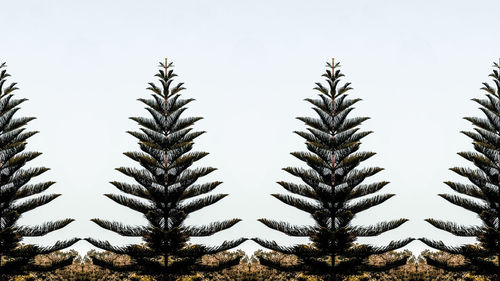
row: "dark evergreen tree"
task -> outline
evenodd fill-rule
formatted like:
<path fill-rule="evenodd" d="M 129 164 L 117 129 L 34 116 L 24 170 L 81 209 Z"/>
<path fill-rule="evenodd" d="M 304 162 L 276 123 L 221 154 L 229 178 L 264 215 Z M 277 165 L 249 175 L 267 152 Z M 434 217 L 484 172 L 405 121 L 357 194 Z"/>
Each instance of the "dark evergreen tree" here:
<path fill-rule="evenodd" d="M 191 237 L 209 236 L 237 224 L 241 219 L 233 219 L 201 226 L 185 226 L 185 219 L 192 213 L 215 203 L 224 198 L 228 194 L 210 194 L 203 197 L 222 183 L 218 181 L 199 184 L 195 184 L 198 179 L 211 173 L 217 169 L 210 167 L 192 168 L 193 164 L 207 155 L 207 152 L 192 152 L 193 140 L 205 132 L 192 132 L 192 125 L 202 117 L 181 117 L 187 106 L 194 99 L 182 99 L 179 94 L 184 88 L 182 82 L 173 87 L 172 83 L 175 76 L 172 63 L 160 63 L 160 70 L 156 75 L 161 83 L 160 87 L 150 82 L 148 89 L 153 92 L 150 99 L 138 99 L 144 104 L 151 117 L 136 117 L 130 118 L 139 124 L 140 131 L 128 132 L 139 140 L 140 152 L 128 152 L 124 154 L 138 163 L 143 169 L 121 167 L 116 170 L 136 180 L 136 184 L 120 182 L 111 182 L 117 189 L 131 196 L 105 194 L 114 201 L 143 214 L 147 221 L 146 226 L 129 226 L 100 219 L 92 219 L 97 225 L 125 236 L 142 237 L 144 244 L 119 247 L 113 246 L 108 242 L 87 238 L 89 242 L 97 247 L 119 254 L 130 255 L 131 264 L 120 265 L 94 257 L 95 264 L 115 270 L 134 271 L 155 277 L 159 280 L 172 280 L 181 275 L 187 275 L 199 271 L 214 271 L 238 264 L 240 257 L 221 261 L 217 265 L 209 266 L 200 264 L 202 256 L 216 253 L 234 248 L 244 242 L 243 238 L 225 242 L 221 245 L 212 247 L 188 244 Z"/>
<path fill-rule="evenodd" d="M 10 75 L 6 72 L 6 63 L 0 63 L 0 280 L 8 280 L 11 276 L 25 273 L 31 271 L 48 271 L 72 264 L 73 256 L 53 260 L 46 264 L 36 264 L 34 260 L 36 256 L 46 254 L 69 247 L 80 239 L 75 238 L 65 241 L 60 241 L 51 246 L 42 246 L 21 243 L 25 237 L 39 237 L 64 227 L 74 220 L 68 219 L 44 223 L 37 226 L 25 226 L 19 225 L 18 221 L 23 214 L 48 203 L 57 198 L 60 194 L 40 194 L 54 184 L 54 182 L 45 182 L 33 184 L 29 184 L 31 179 L 42 174 L 50 169 L 43 167 L 26 168 L 25 164 L 42 154 L 38 152 L 29 152 L 25 151 L 27 140 L 38 132 L 32 131 L 25 131 L 27 123 L 36 118 L 33 117 L 16 117 L 15 114 L 26 99 L 20 99 L 14 98 L 14 91 L 18 89 L 15 82 L 6 86 L 7 79 Z"/>
<path fill-rule="evenodd" d="M 308 237 L 312 244 L 287 247 L 279 245 L 275 242 L 254 238 L 257 243 L 266 248 L 288 254 L 297 255 L 299 262 L 293 265 L 285 265 L 280 262 L 260 257 L 262 264 L 284 271 L 304 271 L 309 274 L 322 276 L 325 280 L 336 280 L 365 271 L 380 271 L 406 264 L 406 257 L 380 266 L 368 265 L 368 259 L 371 255 L 382 254 L 402 247 L 413 241 L 410 238 L 392 242 L 388 245 L 379 247 L 355 243 L 358 237 L 375 236 L 398 227 L 408 220 L 400 219 L 371 226 L 354 226 L 351 222 L 356 214 L 382 203 L 391 198 L 393 194 L 376 195 L 368 197 L 383 188 L 389 182 L 381 182 L 362 184 L 365 179 L 384 169 L 376 167 L 358 168 L 359 163 L 373 156 L 374 152 L 359 152 L 360 140 L 372 132 L 359 131 L 359 126 L 367 117 L 348 117 L 354 106 L 361 99 L 349 99 L 347 93 L 351 88 L 349 83 L 339 86 L 340 78 L 344 76 L 339 69 L 339 64 L 327 63 L 328 68 L 323 76 L 328 84 L 325 88 L 320 82 L 314 89 L 319 91 L 319 99 L 305 99 L 311 104 L 318 117 L 299 117 L 307 126 L 307 132 L 301 131 L 296 133 L 305 139 L 308 152 L 295 152 L 291 154 L 308 165 L 309 169 L 293 167 L 283 168 L 287 172 L 301 179 L 305 184 L 297 184 L 289 182 L 277 182 L 285 189 L 296 196 L 280 194 L 272 194 L 279 200 L 311 215 L 315 223 L 311 226 L 299 226 L 267 219 L 259 219 L 264 225 L 291 236 Z"/>
<path fill-rule="evenodd" d="M 448 246 L 441 241 L 436 241 L 425 238 L 419 239 L 429 246 L 449 253 L 463 255 L 465 259 L 465 264 L 450 264 L 443 260 L 433 259 L 430 255 L 426 256 L 427 262 L 432 265 L 451 271 L 470 271 L 479 275 L 487 275 L 493 280 L 500 280 L 500 173 L 500 90 L 499 64 L 494 63 L 494 70 L 489 76 L 493 78 L 494 86 L 484 83 L 481 89 L 485 91 L 485 98 L 480 99 L 476 98 L 471 99 L 480 105 L 480 110 L 484 113 L 484 117 L 465 117 L 474 127 L 474 131 L 461 132 L 472 139 L 475 152 L 460 152 L 459 155 L 474 164 L 475 168 L 456 167 L 449 169 L 468 179 L 471 184 L 465 184 L 449 181 L 444 183 L 459 194 L 439 194 L 439 196 L 454 204 L 477 214 L 481 222 L 478 226 L 464 226 L 452 222 L 433 219 L 425 219 L 429 223 L 438 228 L 458 236 L 469 237 L 475 237 L 479 243 L 474 245 Z"/>

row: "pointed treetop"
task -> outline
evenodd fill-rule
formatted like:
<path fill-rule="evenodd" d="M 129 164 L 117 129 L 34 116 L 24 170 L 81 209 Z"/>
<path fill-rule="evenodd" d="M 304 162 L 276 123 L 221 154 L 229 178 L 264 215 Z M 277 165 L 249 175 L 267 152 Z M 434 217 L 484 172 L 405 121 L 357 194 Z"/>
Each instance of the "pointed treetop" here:
<path fill-rule="evenodd" d="M 326 66 L 331 68 L 332 72 L 333 74 L 334 72 L 335 67 L 340 67 L 340 63 L 339 62 L 335 63 L 335 59 L 333 57 L 330 64 L 330 62 L 328 62 L 327 61 Z"/>
<path fill-rule="evenodd" d="M 167 58 L 165 58 L 164 63 L 160 61 L 159 66 L 160 67 L 165 68 L 165 73 L 167 73 L 167 70 L 169 67 L 173 67 L 173 62 L 171 62 L 169 63 Z"/>

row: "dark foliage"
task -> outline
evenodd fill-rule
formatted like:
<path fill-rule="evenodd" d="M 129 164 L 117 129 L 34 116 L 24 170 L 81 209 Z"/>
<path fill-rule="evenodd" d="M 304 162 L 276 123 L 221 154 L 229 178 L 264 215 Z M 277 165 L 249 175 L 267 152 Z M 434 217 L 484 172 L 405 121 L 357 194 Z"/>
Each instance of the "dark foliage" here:
<path fill-rule="evenodd" d="M 14 97 L 14 91 L 18 89 L 15 82 L 6 86 L 6 82 L 9 75 L 6 70 L 6 63 L 0 63 L 0 280 L 7 279 L 11 276 L 29 271 L 48 271 L 68 265 L 72 263 L 73 256 L 57 259 L 43 265 L 35 264 L 34 260 L 36 256 L 46 254 L 66 248 L 74 244 L 79 239 L 75 238 L 65 241 L 60 241 L 53 245 L 44 247 L 30 244 L 21 244 L 24 237 L 39 237 L 64 227 L 73 221 L 73 219 L 67 219 L 45 223 L 37 226 L 22 226 L 17 223 L 23 214 L 48 203 L 61 195 L 59 194 L 41 194 L 55 182 L 45 182 L 33 184 L 29 184 L 32 178 L 40 175 L 50 169 L 43 167 L 24 168 L 26 164 L 42 154 L 41 153 L 25 151 L 27 140 L 38 132 L 30 131 L 25 131 L 27 123 L 34 119 L 33 117 L 16 117 L 15 114 L 26 99 L 18 99 Z"/>
<path fill-rule="evenodd" d="M 304 271 L 309 274 L 321 276 L 326 280 L 340 280 L 344 277 L 358 274 L 365 271 L 382 271 L 405 264 L 407 256 L 376 266 L 367 263 L 369 256 L 385 253 L 403 247 L 414 239 L 407 239 L 392 242 L 386 246 L 379 247 L 355 244 L 358 237 L 375 236 L 398 227 L 407 221 L 406 218 L 365 227 L 352 225 L 351 222 L 356 214 L 378 205 L 391 198 L 393 194 L 372 195 L 389 183 L 381 182 L 362 184 L 365 179 L 381 171 L 379 167 L 358 168 L 359 164 L 373 156 L 374 152 L 359 152 L 360 141 L 371 132 L 359 131 L 359 126 L 367 117 L 348 117 L 354 106 L 361 99 L 350 99 L 347 93 L 351 88 L 349 83 L 339 86 L 340 79 L 343 75 L 339 69 L 339 64 L 332 61 L 323 77 L 326 77 L 327 87 L 318 82 L 314 89 L 319 91 L 319 99 L 305 99 L 312 104 L 318 118 L 304 117 L 297 118 L 307 124 L 307 131 L 295 132 L 305 139 L 308 152 L 295 152 L 291 154 L 308 165 L 308 169 L 293 167 L 284 168 L 285 171 L 301 179 L 304 184 L 297 184 L 289 182 L 278 182 L 281 186 L 294 195 L 272 194 L 280 201 L 310 214 L 316 223 L 312 226 L 298 226 L 267 219 L 259 219 L 264 225 L 291 236 L 308 237 L 313 244 L 288 247 L 279 246 L 276 242 L 255 238 L 253 239 L 262 246 L 282 253 L 296 255 L 300 261 L 293 265 L 287 265 L 260 256 L 261 264 L 285 271 Z"/>
<path fill-rule="evenodd" d="M 464 118 L 472 123 L 474 131 L 462 132 L 472 139 L 475 152 L 461 152 L 457 154 L 474 164 L 475 168 L 454 167 L 450 170 L 468 179 L 471 184 L 464 184 L 456 182 L 445 182 L 451 189 L 460 194 L 439 194 L 442 198 L 454 204 L 477 214 L 481 222 L 480 226 L 464 226 L 452 222 L 433 219 L 427 219 L 426 221 L 438 228 L 458 236 L 469 237 L 475 237 L 479 243 L 474 245 L 464 245 L 456 247 L 448 246 L 441 241 L 436 241 L 425 238 L 419 239 L 431 247 L 452 254 L 459 254 L 465 256 L 465 262 L 461 264 L 450 264 L 445 261 L 435 259 L 429 256 L 426 257 L 429 264 L 451 271 L 470 271 L 477 274 L 489 276 L 494 280 L 500 280 L 500 268 L 499 264 L 500 250 L 500 159 L 499 153 L 500 149 L 500 88 L 499 65 L 495 63 L 493 73 L 488 76 L 493 77 L 494 87 L 485 82 L 481 89 L 485 91 L 485 98 L 479 99 L 474 97 L 473 101 L 480 105 L 480 110 L 484 113 L 484 117 L 468 117 Z"/>
<path fill-rule="evenodd" d="M 181 117 L 187 106 L 194 99 L 182 99 L 180 93 L 184 88 L 182 83 L 172 86 L 173 78 L 177 75 L 172 71 L 173 64 L 160 63 L 160 69 L 157 75 L 161 84 L 159 87 L 153 83 L 149 83 L 148 90 L 152 91 L 152 98 L 138 100 L 146 105 L 146 109 L 152 117 L 136 117 L 130 118 L 139 124 L 140 131 L 128 132 L 139 140 L 140 152 L 128 152 L 124 154 L 141 165 L 142 169 L 121 167 L 116 170 L 134 179 L 137 183 L 111 182 L 114 186 L 127 195 L 105 194 L 112 200 L 135 211 L 142 213 L 147 220 L 147 226 L 127 226 L 120 223 L 99 219 L 92 219 L 97 225 L 124 236 L 141 237 L 146 244 L 121 247 L 112 246 L 110 243 L 90 238 L 86 239 L 95 246 L 115 253 L 128 255 L 131 259 L 131 263 L 118 265 L 96 257 L 92 257 L 95 264 L 118 271 L 137 271 L 142 274 L 154 276 L 159 280 L 175 280 L 176 276 L 186 275 L 199 271 L 214 271 L 238 264 L 240 257 L 224 260 L 215 265 L 207 266 L 200 263 L 202 256 L 228 250 L 241 244 L 245 238 L 225 242 L 221 245 L 212 247 L 188 244 L 191 237 L 208 236 L 231 227 L 241 220 L 235 219 L 213 223 L 203 226 L 188 226 L 184 223 L 189 214 L 211 205 L 224 198 L 227 194 L 207 194 L 218 186 L 221 182 L 211 182 L 195 185 L 198 179 L 211 173 L 217 169 L 209 167 L 192 168 L 193 164 L 207 155 L 207 152 L 192 152 L 193 140 L 205 132 L 192 131 L 192 127 L 201 117 Z"/>

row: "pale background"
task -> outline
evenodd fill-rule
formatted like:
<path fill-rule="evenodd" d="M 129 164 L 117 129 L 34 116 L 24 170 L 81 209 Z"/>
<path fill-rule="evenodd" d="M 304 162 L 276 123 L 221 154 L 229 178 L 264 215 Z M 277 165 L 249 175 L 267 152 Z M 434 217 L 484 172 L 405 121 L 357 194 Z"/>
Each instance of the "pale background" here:
<path fill-rule="evenodd" d="M 174 61 L 179 80 L 186 83 L 185 97 L 196 98 L 185 115 L 206 117 L 194 128 L 208 131 L 196 142 L 195 149 L 211 152 L 199 165 L 210 165 L 220 169 L 205 179 L 225 181 L 217 191 L 231 195 L 219 203 L 194 214 L 188 221 L 193 224 L 238 217 L 244 220 L 238 225 L 211 238 L 193 241 L 211 244 L 241 236 L 270 238 L 286 244 L 306 241 L 289 238 L 258 223 L 256 218 L 267 217 L 297 223 L 310 223 L 307 215 L 273 198 L 269 194 L 284 191 L 274 182 L 291 178 L 280 168 L 302 164 L 288 153 L 305 149 L 302 139 L 291 132 L 305 128 L 295 117 L 315 115 L 303 98 L 314 97 L 314 82 L 321 81 L 325 63 L 334 57 L 341 62 L 346 81 L 353 82 L 352 96 L 362 98 L 352 116 L 371 116 L 361 128 L 376 132 L 364 140 L 362 149 L 378 152 L 365 164 L 387 168 L 374 179 L 392 181 L 384 191 L 398 194 L 389 201 L 358 216 L 355 223 L 366 224 L 402 217 L 411 219 L 404 226 L 373 239 L 360 241 L 382 244 L 409 236 L 441 239 L 452 244 L 472 242 L 435 229 L 422 220 L 431 217 L 471 224 L 479 222 L 474 215 L 438 197 L 437 193 L 452 192 L 441 182 L 459 178 L 447 169 L 457 165 L 470 165 L 455 152 L 472 149 L 469 139 L 458 132 L 472 128 L 462 117 L 482 115 L 470 98 L 481 97 L 481 82 L 489 80 L 492 62 L 498 60 L 500 43 L 498 14 L 500 1 L 281 1 L 0 1 L 0 60 L 8 62 L 11 81 L 19 81 L 18 97 L 30 98 L 17 115 L 38 117 L 27 127 L 41 132 L 31 139 L 28 148 L 45 153 L 31 165 L 43 165 L 53 169 L 37 180 L 54 180 L 58 183 L 49 191 L 64 194 L 52 203 L 26 214 L 21 222 L 30 224 L 71 216 L 76 222 L 43 238 L 27 241 L 45 244 L 74 236 L 107 239 L 116 244 L 140 241 L 133 239 L 124 239 L 91 223 L 89 219 L 97 217 L 135 224 L 144 222 L 140 215 L 104 197 L 104 193 L 117 192 L 109 181 L 127 179 L 113 168 L 135 164 L 121 153 L 138 149 L 135 139 L 124 132 L 138 128 L 128 117 L 148 115 L 136 98 L 148 97 L 147 82 L 154 81 L 158 62 L 166 57 Z M 72 247 L 82 254 L 93 247 L 83 241 Z M 406 247 L 417 254 L 426 247 L 418 241 Z M 250 253 L 259 248 L 254 242 L 246 242 L 240 248 Z"/>

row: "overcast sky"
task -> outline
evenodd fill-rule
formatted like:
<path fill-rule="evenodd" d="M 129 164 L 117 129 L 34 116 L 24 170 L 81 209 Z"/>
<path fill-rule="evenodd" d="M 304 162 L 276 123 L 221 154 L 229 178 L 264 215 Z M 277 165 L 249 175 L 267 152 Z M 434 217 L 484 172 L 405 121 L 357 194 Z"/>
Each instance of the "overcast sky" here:
<path fill-rule="evenodd" d="M 472 242 L 435 229 L 422 220 L 430 217 L 470 224 L 479 222 L 474 215 L 438 197 L 437 193 L 452 192 L 442 181 L 459 179 L 448 167 L 470 165 L 455 153 L 473 149 L 469 139 L 458 132 L 472 128 L 462 117 L 482 115 L 470 98 L 481 97 L 481 82 L 489 80 L 492 62 L 498 60 L 500 47 L 498 12 L 500 5 L 498 1 L 160 1 L 123 1 L 0 1 L 0 61 L 7 61 L 13 81 L 19 82 L 18 97 L 29 98 L 17 115 L 38 117 L 28 127 L 41 133 L 29 140 L 29 149 L 44 152 L 32 165 L 50 166 L 51 170 L 37 179 L 58 181 L 49 191 L 64 194 L 60 198 L 25 215 L 21 223 L 29 224 L 66 217 L 76 218 L 76 222 L 43 238 L 27 241 L 44 244 L 74 236 L 108 239 L 114 243 L 139 242 L 134 239 L 124 239 L 89 222 L 96 217 L 137 225 L 144 222 L 139 214 L 108 199 L 103 194 L 117 191 L 108 181 L 129 180 L 113 169 L 136 164 L 121 153 L 138 149 L 136 140 L 124 131 L 138 129 L 129 116 L 148 116 L 137 98 L 148 97 L 147 82 L 154 81 L 158 63 L 167 57 L 174 62 L 178 80 L 186 83 L 185 97 L 196 98 L 184 115 L 205 117 L 194 128 L 207 131 L 195 144 L 196 149 L 211 153 L 197 165 L 213 166 L 219 169 L 203 181 L 220 180 L 224 182 L 217 191 L 231 194 L 222 201 L 191 216 L 188 222 L 195 224 L 235 217 L 244 219 L 238 225 L 209 239 L 194 240 L 210 244 L 242 236 L 275 239 L 284 244 L 304 242 L 271 230 L 255 220 L 262 217 L 284 220 L 299 224 L 312 222 L 307 215 L 271 197 L 271 193 L 284 192 L 275 181 L 293 179 L 280 168 L 301 165 L 289 152 L 305 150 L 304 140 L 291 132 L 306 128 L 294 117 L 315 115 L 303 98 L 315 97 L 314 82 L 322 81 L 325 62 L 335 57 L 353 87 L 352 96 L 362 98 L 352 115 L 372 117 L 361 128 L 374 131 L 362 144 L 362 149 L 378 153 L 365 164 L 387 169 L 370 180 L 386 180 L 392 182 L 382 191 L 398 194 L 386 203 L 360 214 L 355 222 L 363 225 L 403 217 L 411 219 L 404 226 L 373 239 L 360 241 L 381 244 L 408 236 L 441 239 L 451 244 Z M 83 241 L 72 247 L 83 253 L 93 247 Z M 259 248 L 254 242 L 247 242 L 240 247 L 249 253 Z M 426 248 L 420 241 L 406 247 L 416 253 Z"/>

